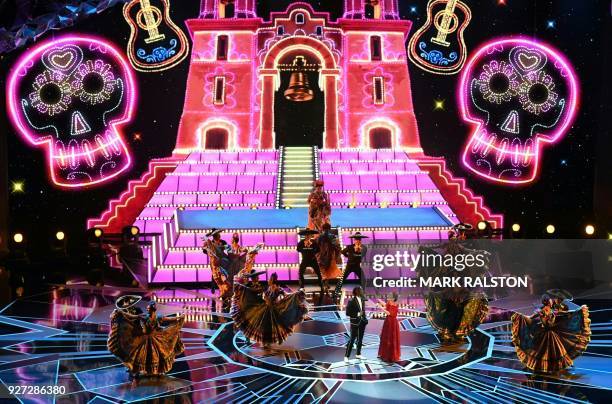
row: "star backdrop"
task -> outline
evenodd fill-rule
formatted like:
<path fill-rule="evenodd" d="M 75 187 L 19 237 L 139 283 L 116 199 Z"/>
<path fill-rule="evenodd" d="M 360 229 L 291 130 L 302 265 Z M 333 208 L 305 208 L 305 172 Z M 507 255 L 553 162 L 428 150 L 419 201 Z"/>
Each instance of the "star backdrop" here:
<path fill-rule="evenodd" d="M 595 175 L 595 152 L 596 136 L 610 136 L 610 126 L 604 110 L 609 104 L 610 89 L 603 84 L 606 73 L 603 61 L 610 58 L 610 43 L 606 43 L 606 28 L 611 22 L 609 0 L 575 1 L 571 0 L 536 1 L 532 0 L 467 0 L 474 16 L 465 32 L 468 53 L 493 37 L 519 34 L 546 41 L 565 54 L 574 66 L 581 84 L 581 105 L 576 121 L 562 142 L 544 151 L 542 175 L 533 185 L 517 188 L 508 188 L 484 182 L 468 173 L 459 163 L 462 147 L 471 130 L 462 121 L 457 109 L 456 92 L 459 75 L 441 76 L 425 72 L 408 62 L 411 75 L 414 106 L 419 126 L 421 142 L 427 155 L 445 157 L 449 167 L 456 176 L 463 177 L 494 211 L 506 214 L 506 224 L 519 223 L 526 236 L 541 237 L 548 223 L 554 223 L 560 235 L 579 236 L 587 223 L 593 222 L 593 187 Z M 68 191 L 54 188 L 47 179 L 45 159 L 41 149 L 34 149 L 23 143 L 10 125 L 5 114 L 0 124 L 0 136 L 7 136 L 9 161 L 10 232 L 22 232 L 36 251 L 43 251 L 58 230 L 64 231 L 69 242 L 80 238 L 87 218 L 100 213 L 107 206 L 108 200 L 125 190 L 128 180 L 140 178 L 151 158 L 168 156 L 173 149 L 184 96 L 188 65 L 187 60 L 174 68 L 160 73 L 136 73 L 139 91 L 136 115 L 131 123 L 123 128 L 135 161 L 132 169 L 113 183 L 86 190 Z M 101 36 L 125 49 L 130 29 L 123 19 L 120 5 L 81 21 L 71 28 L 45 34 L 39 40 L 73 32 L 89 33 Z M 413 20 L 412 33 L 425 22 L 427 1 L 399 0 L 402 18 Z M 198 17 L 199 0 L 175 0 L 172 4 L 172 19 L 184 30 L 184 19 Z M 270 11 L 283 11 L 292 0 L 264 0 L 258 2 L 258 14 L 267 20 Z M 340 17 L 343 0 L 308 1 L 317 11 L 329 11 L 333 19 Z M 5 89 L 5 81 L 9 68 L 26 48 L 20 48 L 0 57 L 1 85 Z M 2 108 L 6 110 L 2 96 Z"/>

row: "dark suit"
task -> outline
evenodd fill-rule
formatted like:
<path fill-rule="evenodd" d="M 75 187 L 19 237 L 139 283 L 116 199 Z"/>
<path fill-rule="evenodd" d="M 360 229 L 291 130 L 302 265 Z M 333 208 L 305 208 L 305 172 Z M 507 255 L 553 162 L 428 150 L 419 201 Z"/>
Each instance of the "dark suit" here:
<path fill-rule="evenodd" d="M 323 285 L 321 272 L 318 263 L 316 256 L 319 252 L 319 248 L 318 244 L 316 240 L 311 240 L 312 242 L 309 247 L 305 245 L 305 240 L 301 240 L 298 244 L 297 249 L 302 255 L 302 259 L 299 268 L 299 284 L 300 288 L 304 288 L 304 274 L 307 267 L 312 267 L 314 271 L 317 276 L 318 280 L 321 290 L 323 290 Z"/>
<path fill-rule="evenodd" d="M 366 255 L 367 250 L 365 245 L 361 245 L 361 250 L 358 254 L 355 250 L 355 246 L 352 244 L 343 249 L 341 252 L 347 258 L 347 262 L 342 276 L 342 280 L 336 284 L 335 294 L 338 295 L 340 294 L 342 286 L 350 274 L 354 273 L 359 280 L 361 288 L 365 289 L 366 285 L 365 278 L 361 266 L 362 261 Z"/>
<path fill-rule="evenodd" d="M 357 341 L 356 355 L 360 355 L 362 346 L 363 338 L 366 326 L 368 322 L 365 312 L 365 299 L 362 297 L 358 298 L 362 301 L 360 307 L 357 297 L 353 296 L 347 305 L 346 314 L 350 319 L 351 330 L 349 342 L 346 347 L 345 357 L 350 357 L 353 345 Z"/>

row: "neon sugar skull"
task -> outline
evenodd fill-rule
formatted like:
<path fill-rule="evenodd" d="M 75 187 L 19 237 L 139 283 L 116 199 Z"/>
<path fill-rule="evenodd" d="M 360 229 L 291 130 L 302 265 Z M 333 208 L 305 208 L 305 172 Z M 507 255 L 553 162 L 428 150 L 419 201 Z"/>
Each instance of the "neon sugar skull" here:
<path fill-rule="evenodd" d="M 43 42 L 25 53 L 13 68 L 8 82 L 7 97 L 9 114 L 15 126 L 24 139 L 36 147 L 44 148 L 47 153 L 51 180 L 57 185 L 63 187 L 82 187 L 108 181 L 130 167 L 131 159 L 127 146 L 119 131 L 119 126 L 130 119 L 135 100 L 134 78 L 124 57 L 109 43 L 92 37 L 78 36 L 68 36 L 56 40 Z"/>
<path fill-rule="evenodd" d="M 572 68 L 563 55 L 546 45 L 532 40 L 516 38 L 498 40 L 488 43 L 473 54 L 461 76 L 459 94 L 461 111 L 464 119 L 476 125 L 463 151 L 463 164 L 478 175 L 497 182 L 513 184 L 522 184 L 532 182 L 538 174 L 544 147 L 559 141 L 567 132 L 576 113 L 578 92 L 577 81 Z"/>

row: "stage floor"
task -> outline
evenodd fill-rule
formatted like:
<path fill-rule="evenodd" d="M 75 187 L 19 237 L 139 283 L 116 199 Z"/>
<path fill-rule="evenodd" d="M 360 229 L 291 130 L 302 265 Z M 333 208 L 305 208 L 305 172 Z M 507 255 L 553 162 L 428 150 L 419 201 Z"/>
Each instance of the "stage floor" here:
<path fill-rule="evenodd" d="M 348 328 L 344 313 L 324 307 L 310 313 L 312 319 L 301 324 L 284 344 L 265 350 L 257 344 L 247 343 L 240 332 L 235 332 L 229 315 L 217 312 L 206 292 L 179 290 L 173 292 L 161 291 L 144 293 L 143 305 L 156 294 L 160 314 L 186 312 L 189 318 L 181 333 L 186 348 L 168 375 L 159 378 L 130 380 L 123 366 L 106 349 L 109 316 L 119 295 L 135 292 L 110 288 L 94 290 L 84 287 L 73 287 L 14 301 L 0 312 L 0 380 L 4 388 L 2 402 L 7 398 L 6 387 L 12 385 L 61 385 L 66 391 L 54 401 L 60 403 L 97 403 L 145 401 L 166 402 L 377 402 L 501 402 L 550 403 L 586 402 L 610 402 L 612 395 L 612 301 L 608 296 L 576 301 L 590 304 L 593 335 L 587 352 L 575 361 L 575 366 L 562 374 L 554 376 L 538 376 L 526 371 L 517 359 L 509 340 L 509 323 L 505 320 L 484 323 L 464 344 L 442 345 L 426 320 L 420 317 L 405 317 L 401 322 L 402 361 L 394 365 L 376 359 L 382 320 L 372 319 L 366 330 L 363 353 L 368 359 L 345 364 L 342 359 Z M 491 302 L 491 308 L 527 311 L 533 303 L 522 297 Z M 23 402 L 53 403 L 53 396 L 20 396 Z"/>

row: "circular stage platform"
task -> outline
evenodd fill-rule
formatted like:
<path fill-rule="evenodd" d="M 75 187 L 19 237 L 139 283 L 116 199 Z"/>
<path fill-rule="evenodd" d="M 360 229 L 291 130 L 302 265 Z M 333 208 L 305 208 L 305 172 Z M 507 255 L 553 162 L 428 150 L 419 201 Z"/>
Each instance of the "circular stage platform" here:
<path fill-rule="evenodd" d="M 590 305 L 593 335 L 588 349 L 568 371 L 554 376 L 535 375 L 525 369 L 517 359 L 510 341 L 508 321 L 487 321 L 463 344 L 442 345 L 424 318 L 403 318 L 401 322 L 402 361 L 392 364 L 376 359 L 382 320 L 371 319 L 366 331 L 363 352 L 367 359 L 360 362 L 353 358 L 349 364 L 343 363 L 344 347 L 347 337 L 347 320 L 341 311 L 311 311 L 311 319 L 301 324 L 284 344 L 266 350 L 257 344 L 247 343 L 240 332 L 235 332 L 228 314 L 216 312 L 201 292 L 183 290 L 172 292 L 174 299 L 159 299 L 163 291 L 156 291 L 159 311 L 163 314 L 186 312 L 188 319 L 181 334 L 186 349 L 168 374 L 162 377 L 131 380 L 123 365 L 107 351 L 108 320 L 118 296 L 136 292 L 109 288 L 102 290 L 74 287 L 15 301 L 0 311 L 0 379 L 2 399 L 8 398 L 7 386 L 24 385 L 56 385 L 65 388 L 65 394 L 55 398 L 56 403 L 118 403 L 140 401 L 150 402 L 260 402 L 341 403 L 374 402 L 378 403 L 414 401 L 447 403 L 460 402 L 517 402 L 544 403 L 607 402 L 612 394 L 611 362 L 612 346 L 607 335 L 612 334 L 612 299 L 581 301 Z M 532 302 L 519 299 L 490 302 L 492 307 L 504 310 L 529 310 Z M 54 396 L 32 395 L 20 398 L 41 403 L 54 403 Z M 142 309 L 154 295 L 143 292 Z"/>

